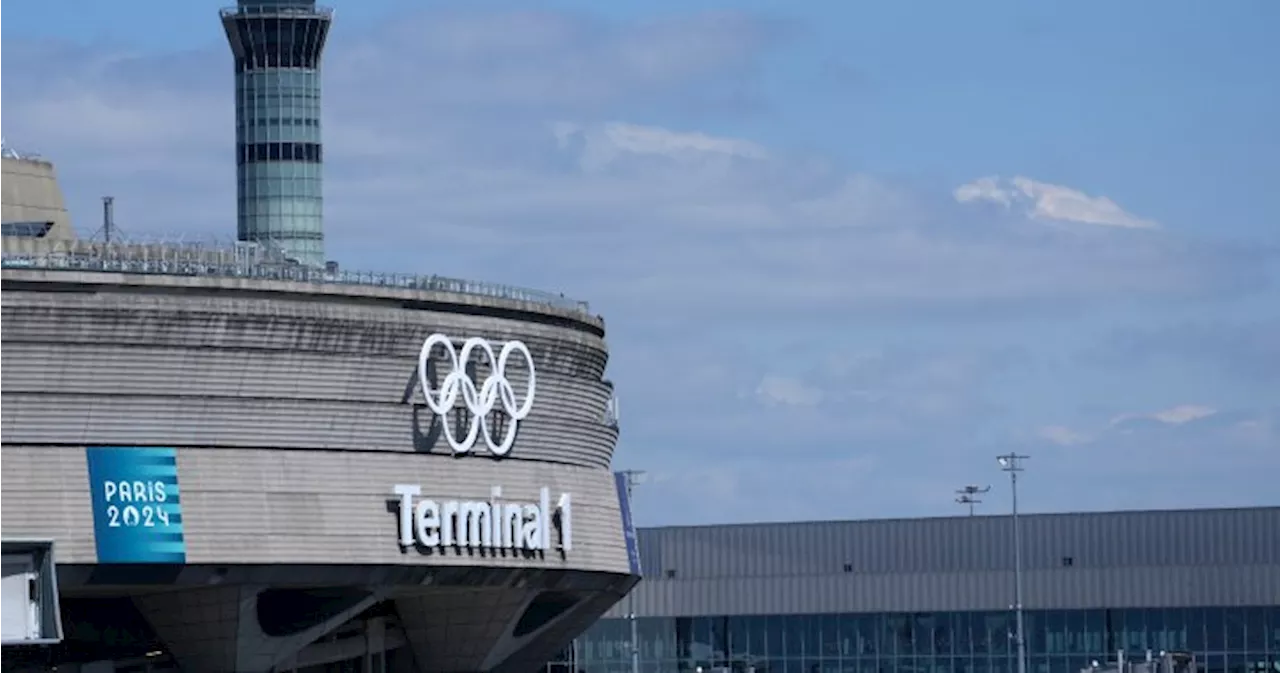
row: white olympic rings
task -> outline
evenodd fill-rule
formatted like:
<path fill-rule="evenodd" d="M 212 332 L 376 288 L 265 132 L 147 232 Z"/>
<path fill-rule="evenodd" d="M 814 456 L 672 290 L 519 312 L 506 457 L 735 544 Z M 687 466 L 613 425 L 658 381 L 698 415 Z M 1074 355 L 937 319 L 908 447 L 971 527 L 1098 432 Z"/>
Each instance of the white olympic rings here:
<path fill-rule="evenodd" d="M 468 453 L 474 446 L 482 430 L 485 442 L 495 456 L 505 456 L 511 449 L 515 439 L 517 424 L 529 414 L 535 395 L 535 370 L 530 352 L 523 342 L 513 340 L 505 342 L 496 358 L 491 344 L 478 336 L 465 339 L 460 352 L 454 350 L 454 339 L 435 332 L 425 340 L 419 354 L 418 375 L 427 406 L 439 417 L 445 438 L 456 454 Z M 527 392 L 522 402 L 517 403 L 515 391 L 507 377 L 507 369 L 511 356 L 516 353 L 522 355 L 528 370 Z M 451 367 L 438 389 L 433 387 L 428 367 L 432 353 L 438 346 L 443 348 Z M 447 415 L 460 399 L 471 416 L 466 436 L 460 440 L 451 429 Z M 491 369 L 490 374 L 479 387 L 470 378 L 466 367 L 476 349 L 483 353 Z M 503 412 L 510 417 L 501 441 L 496 443 L 490 431 L 488 416 L 500 404 Z"/>

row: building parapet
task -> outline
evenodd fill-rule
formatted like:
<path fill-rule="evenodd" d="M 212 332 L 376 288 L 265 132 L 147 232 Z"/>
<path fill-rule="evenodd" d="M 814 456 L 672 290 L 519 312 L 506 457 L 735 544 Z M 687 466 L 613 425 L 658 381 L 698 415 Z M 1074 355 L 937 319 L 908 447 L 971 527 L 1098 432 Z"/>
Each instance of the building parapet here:
<path fill-rule="evenodd" d="M 555 293 L 503 284 L 433 275 L 343 270 L 333 267 L 312 267 L 284 261 L 253 244 L 237 244 L 233 246 L 186 245 L 142 243 L 106 243 L 88 240 L 65 240 L 36 245 L 36 241 L 6 240 L 0 265 L 5 269 L 121 273 L 287 281 L 318 284 L 366 286 L 442 292 L 532 303 L 591 316 L 589 304 Z"/>

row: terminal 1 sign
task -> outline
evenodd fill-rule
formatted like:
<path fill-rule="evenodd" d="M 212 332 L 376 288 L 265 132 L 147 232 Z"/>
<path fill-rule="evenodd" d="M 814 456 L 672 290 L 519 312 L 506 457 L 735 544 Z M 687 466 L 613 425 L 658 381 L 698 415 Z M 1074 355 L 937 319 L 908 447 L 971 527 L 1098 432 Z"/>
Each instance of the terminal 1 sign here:
<path fill-rule="evenodd" d="M 572 518 L 571 495 L 563 492 L 552 507 L 550 488 L 540 488 L 538 503 L 502 502 L 502 487 L 493 486 L 489 501 L 441 500 L 422 498 L 422 489 L 419 485 L 399 484 L 392 489 L 398 500 L 399 545 L 406 550 L 413 547 L 509 550 L 536 552 L 572 550 Z M 553 547 L 552 527 L 559 528 L 559 547 Z"/>
<path fill-rule="evenodd" d="M 518 424 L 531 412 L 536 390 L 536 371 L 531 353 L 522 341 L 491 342 L 479 337 L 460 339 L 434 332 L 426 338 L 419 352 L 417 376 L 426 404 L 439 420 L 444 438 L 455 454 L 467 454 L 482 442 L 496 459 L 507 456 L 515 442 Z M 553 505 L 550 488 L 541 487 L 537 503 L 502 502 L 502 487 L 493 486 L 489 500 L 440 500 L 423 496 L 422 486 L 399 483 L 392 488 L 398 500 L 398 542 L 403 550 L 416 547 L 535 551 L 572 550 L 572 518 L 571 495 L 563 492 Z M 447 418 L 461 406 L 469 417 L 464 432 L 451 426 Z M 526 384 L 522 395 L 512 383 L 512 375 L 523 369 Z M 491 423 L 490 414 L 500 410 L 509 420 L 499 428 Z M 447 371 L 439 382 L 433 365 L 442 354 Z M 553 546 L 552 528 L 558 528 L 558 546 Z M 480 380 L 477 365 L 486 365 L 486 375 Z"/>

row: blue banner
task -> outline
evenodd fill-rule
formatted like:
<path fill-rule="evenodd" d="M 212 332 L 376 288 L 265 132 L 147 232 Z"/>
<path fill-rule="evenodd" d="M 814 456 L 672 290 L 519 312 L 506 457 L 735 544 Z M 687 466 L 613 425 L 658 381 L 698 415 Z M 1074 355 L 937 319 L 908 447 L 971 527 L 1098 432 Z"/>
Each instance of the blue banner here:
<path fill-rule="evenodd" d="M 180 564 L 186 560 L 175 450 L 170 448 L 89 447 L 86 451 L 93 510 L 96 550 L 99 563 L 157 563 Z"/>
<path fill-rule="evenodd" d="M 628 475 L 623 472 L 615 473 L 615 484 L 619 499 L 621 517 L 631 574 L 641 576 L 641 562 L 638 547 L 638 540 L 632 517 L 630 499 L 628 491 Z"/>

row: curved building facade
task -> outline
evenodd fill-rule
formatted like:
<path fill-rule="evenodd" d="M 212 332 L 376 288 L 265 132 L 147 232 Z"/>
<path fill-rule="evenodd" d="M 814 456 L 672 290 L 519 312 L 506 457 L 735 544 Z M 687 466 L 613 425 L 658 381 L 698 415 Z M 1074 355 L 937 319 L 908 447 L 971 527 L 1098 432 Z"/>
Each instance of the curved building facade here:
<path fill-rule="evenodd" d="M 296 670 L 346 654 L 367 657 L 367 670 L 442 671 L 534 670 L 611 606 L 638 580 L 623 527 L 626 505 L 609 464 L 619 429 L 608 413 L 612 392 L 604 374 L 608 356 L 601 319 L 572 308 L 438 290 L 221 277 L 58 270 L 37 268 L 3 270 L 3 536 L 54 541 L 65 642 L 28 660 L 47 665 L 147 657 L 193 672 Z"/>
<path fill-rule="evenodd" d="M 238 240 L 270 245 L 300 263 L 319 267 L 324 261 L 320 64 L 333 13 L 330 9 L 316 6 L 314 0 L 240 0 L 238 6 L 221 11 L 221 19 L 234 59 L 235 83 Z"/>

